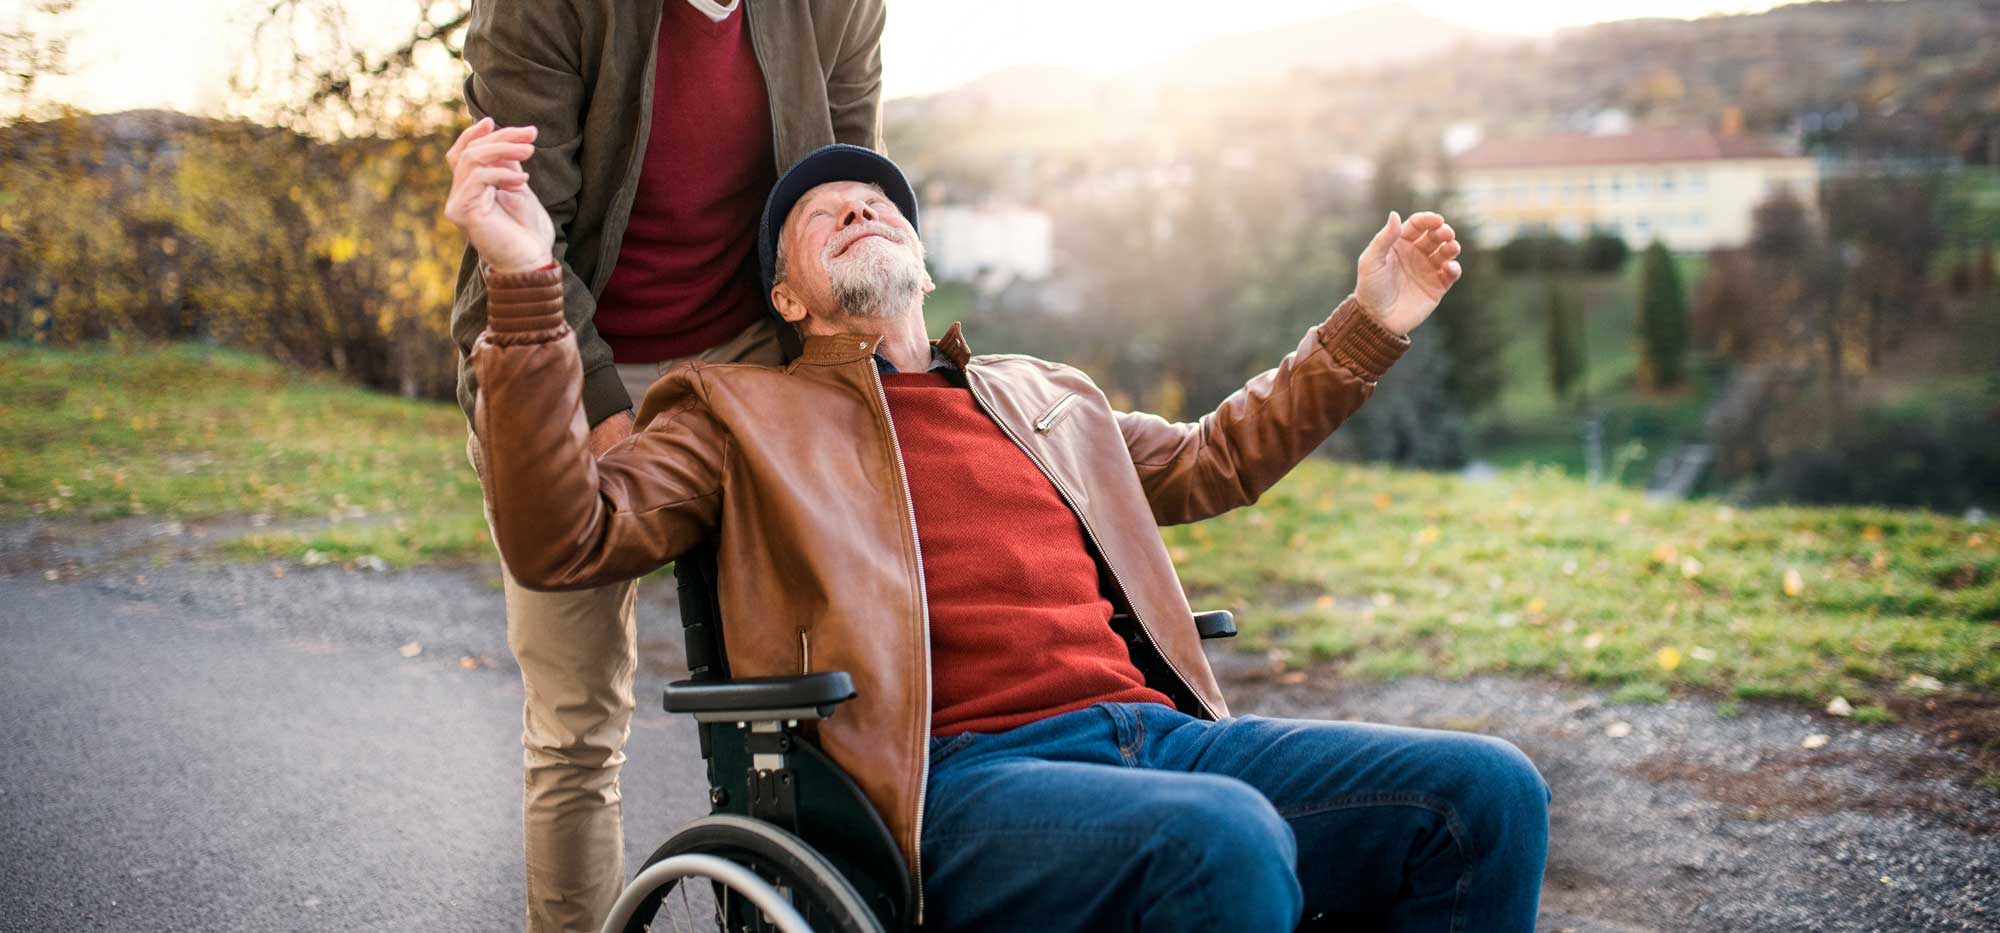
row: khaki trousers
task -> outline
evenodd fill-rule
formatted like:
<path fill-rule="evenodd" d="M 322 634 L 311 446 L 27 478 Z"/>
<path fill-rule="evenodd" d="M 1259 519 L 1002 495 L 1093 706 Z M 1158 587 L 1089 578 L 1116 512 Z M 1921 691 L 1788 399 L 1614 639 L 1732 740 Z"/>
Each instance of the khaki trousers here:
<path fill-rule="evenodd" d="M 523 678 L 524 826 L 527 892 L 526 928 L 533 933 L 596 931 L 625 883 L 618 774 L 634 708 L 634 675 L 636 667 L 635 580 L 587 590 L 542 593 L 521 587 L 502 564 L 508 639 Z M 775 324 L 766 316 L 733 339 L 696 357 L 708 362 L 782 363 Z M 619 365 L 617 370 L 635 404 L 673 362 Z M 478 446 L 468 437 L 468 455 L 479 470 Z"/>

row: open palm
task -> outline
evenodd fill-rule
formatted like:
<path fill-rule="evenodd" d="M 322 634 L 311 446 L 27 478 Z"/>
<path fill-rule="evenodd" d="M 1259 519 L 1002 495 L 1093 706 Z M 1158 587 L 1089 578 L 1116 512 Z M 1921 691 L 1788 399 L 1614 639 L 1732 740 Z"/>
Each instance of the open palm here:
<path fill-rule="evenodd" d="M 1461 250 L 1452 228 L 1435 212 L 1420 212 L 1403 221 L 1393 211 L 1382 229 L 1371 240 L 1357 262 L 1356 297 L 1364 307 L 1395 333 L 1407 334 L 1426 319 L 1463 272 L 1457 258 Z"/>

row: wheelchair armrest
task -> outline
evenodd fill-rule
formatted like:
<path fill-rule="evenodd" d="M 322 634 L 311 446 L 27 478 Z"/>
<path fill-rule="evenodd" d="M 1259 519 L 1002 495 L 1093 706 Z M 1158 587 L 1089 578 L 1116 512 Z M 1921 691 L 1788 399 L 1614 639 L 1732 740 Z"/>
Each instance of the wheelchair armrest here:
<path fill-rule="evenodd" d="M 1194 617 L 1199 637 L 1204 640 L 1226 638 L 1233 638 L 1238 634 L 1232 612 L 1228 610 L 1215 610 L 1196 613 Z"/>
<path fill-rule="evenodd" d="M 830 715 L 835 704 L 854 698 L 856 692 L 850 675 L 843 670 L 807 674 L 743 678 L 707 682 L 681 681 L 670 683 L 665 690 L 664 707 L 669 713 L 692 713 L 700 721 L 791 719 L 817 719 Z"/>

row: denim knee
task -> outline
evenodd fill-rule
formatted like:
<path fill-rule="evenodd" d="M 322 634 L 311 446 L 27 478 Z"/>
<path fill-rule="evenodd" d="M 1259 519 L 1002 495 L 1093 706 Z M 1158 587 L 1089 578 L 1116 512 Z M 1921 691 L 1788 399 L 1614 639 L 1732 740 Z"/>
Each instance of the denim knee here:
<path fill-rule="evenodd" d="M 1296 874 L 1297 848 L 1291 828 L 1265 796 L 1236 777 L 1192 776 L 1150 802 L 1161 814 L 1156 829 L 1161 869 L 1175 875 L 1163 881 L 1204 901 L 1199 908 L 1218 911 L 1232 930 L 1289 930 L 1297 923 L 1304 899 Z M 1177 909 L 1165 903 L 1161 907 L 1186 919 L 1189 904 Z"/>
<path fill-rule="evenodd" d="M 1537 845 L 1546 838 L 1548 805 L 1553 795 L 1533 762 L 1514 744 L 1495 737 L 1469 734 L 1457 737 L 1450 758 L 1456 766 L 1456 795 L 1462 818 L 1473 836 L 1476 850 L 1485 853 L 1522 844 Z"/>

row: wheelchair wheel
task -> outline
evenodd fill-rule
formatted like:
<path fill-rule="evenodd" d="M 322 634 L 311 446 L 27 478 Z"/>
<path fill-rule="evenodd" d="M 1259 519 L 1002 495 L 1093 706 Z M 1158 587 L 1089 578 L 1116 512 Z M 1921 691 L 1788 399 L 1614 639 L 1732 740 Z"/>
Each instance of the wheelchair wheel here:
<path fill-rule="evenodd" d="M 641 933 L 681 929 L 805 933 L 883 933 L 879 922 L 849 883 L 826 860 L 796 836 L 772 824 L 739 816 L 718 814 L 692 821 L 656 850 L 618 900 L 603 929 L 608 933 Z"/>

